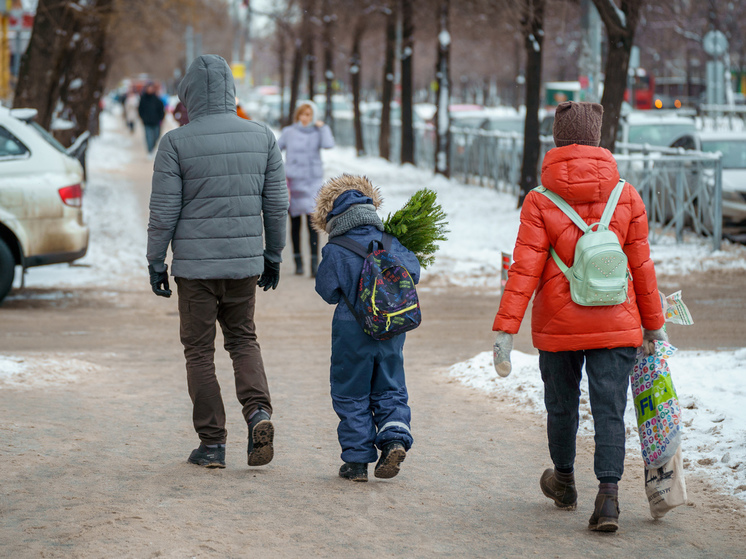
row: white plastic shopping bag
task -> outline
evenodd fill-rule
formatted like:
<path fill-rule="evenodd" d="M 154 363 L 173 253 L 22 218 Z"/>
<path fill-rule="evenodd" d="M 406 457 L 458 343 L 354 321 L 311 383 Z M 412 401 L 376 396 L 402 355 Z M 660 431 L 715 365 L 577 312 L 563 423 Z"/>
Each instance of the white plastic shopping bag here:
<path fill-rule="evenodd" d="M 654 519 L 660 519 L 670 510 L 687 502 L 687 495 L 683 469 L 683 459 L 680 445 L 673 458 L 661 467 L 654 469 L 645 469 L 645 489 L 649 504 L 651 514 Z"/>

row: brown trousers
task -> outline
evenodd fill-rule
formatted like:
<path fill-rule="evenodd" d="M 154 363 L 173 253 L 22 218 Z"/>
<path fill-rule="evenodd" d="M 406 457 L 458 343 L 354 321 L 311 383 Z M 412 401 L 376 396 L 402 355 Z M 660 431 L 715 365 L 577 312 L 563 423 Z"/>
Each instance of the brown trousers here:
<path fill-rule="evenodd" d="M 176 278 L 180 319 L 180 333 L 186 360 L 188 389 L 193 405 L 193 421 L 195 430 L 204 444 L 226 443 L 226 417 L 214 363 L 216 320 L 220 323 L 224 338 L 224 347 L 229 353 L 233 363 L 237 397 L 243 408 L 243 414 L 248 424 L 250 415 L 260 407 L 271 414 L 270 396 L 259 344 L 257 340 L 254 321 L 256 284 L 258 277 L 235 280 L 225 279 L 195 280 Z"/>

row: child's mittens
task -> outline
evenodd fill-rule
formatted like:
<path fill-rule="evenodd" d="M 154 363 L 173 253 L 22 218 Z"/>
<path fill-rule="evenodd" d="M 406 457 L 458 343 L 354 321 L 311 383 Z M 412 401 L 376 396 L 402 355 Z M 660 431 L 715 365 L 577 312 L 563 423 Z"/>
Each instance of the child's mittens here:
<path fill-rule="evenodd" d="M 648 330 L 643 328 L 643 350 L 645 355 L 648 356 L 652 355 L 656 353 L 655 342 L 656 341 L 668 342 L 668 337 L 664 326 L 664 328 L 653 330 Z"/>
<path fill-rule="evenodd" d="M 513 335 L 498 330 L 496 339 L 493 348 L 493 359 L 495 370 L 500 377 L 507 377 L 510 373 L 512 369 L 510 358 L 510 352 L 512 351 L 513 341 Z"/>

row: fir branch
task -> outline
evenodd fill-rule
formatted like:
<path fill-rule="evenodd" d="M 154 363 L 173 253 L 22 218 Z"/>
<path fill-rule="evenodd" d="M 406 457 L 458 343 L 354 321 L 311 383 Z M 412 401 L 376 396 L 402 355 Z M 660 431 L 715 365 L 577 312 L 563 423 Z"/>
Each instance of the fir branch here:
<path fill-rule="evenodd" d="M 422 267 L 426 268 L 434 262 L 434 254 L 439 248 L 438 242 L 447 240 L 446 234 L 450 232 L 447 228 L 446 215 L 436 200 L 436 193 L 428 189 L 421 189 L 414 194 L 401 209 L 387 216 L 384 222 L 384 230 L 398 239 L 401 244 L 416 255 Z"/>

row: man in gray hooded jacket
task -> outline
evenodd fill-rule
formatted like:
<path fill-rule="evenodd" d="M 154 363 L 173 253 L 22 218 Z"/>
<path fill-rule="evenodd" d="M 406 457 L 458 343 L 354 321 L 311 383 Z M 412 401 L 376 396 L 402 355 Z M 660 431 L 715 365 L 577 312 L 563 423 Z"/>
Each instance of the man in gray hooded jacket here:
<path fill-rule="evenodd" d="M 281 155 L 274 136 L 266 125 L 237 117 L 234 80 L 226 60 L 213 54 L 198 57 L 190 66 L 177 91 L 190 116 L 190 123 L 166 134 L 160 142 L 155 161 L 150 202 L 147 255 L 151 285 L 156 295 L 170 297 L 165 259 L 169 243 L 173 250 L 172 270 L 178 289 L 181 340 L 184 346 L 189 393 L 193 403 L 193 422 L 201 443 L 190 455 L 189 462 L 211 468 L 225 468 L 226 417 L 214 366 L 214 343 L 217 321 L 221 324 L 225 347 L 233 361 L 237 396 L 249 427 L 248 464 L 255 467 L 269 463 L 273 457 L 273 426 L 270 420 L 272 410 L 266 376 L 254 324 L 255 296 L 257 285 L 265 290 L 277 287 L 282 251 L 285 245 L 288 194 Z"/>

